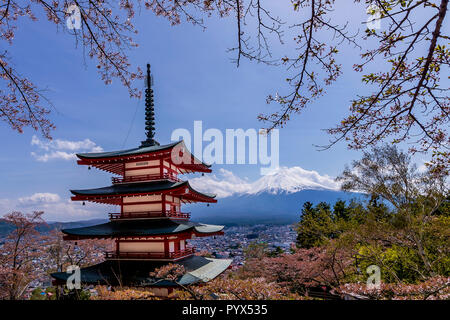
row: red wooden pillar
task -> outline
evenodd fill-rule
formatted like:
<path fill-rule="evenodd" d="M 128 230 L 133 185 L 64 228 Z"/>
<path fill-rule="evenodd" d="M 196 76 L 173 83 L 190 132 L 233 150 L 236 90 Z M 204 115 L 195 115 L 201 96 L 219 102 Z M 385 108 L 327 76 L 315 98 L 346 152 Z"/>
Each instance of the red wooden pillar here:
<path fill-rule="evenodd" d="M 120 214 L 121 218 L 123 215 L 123 208 L 124 202 L 124 198 L 122 195 L 120 202 L 120 211 L 121 209 Z"/>
<path fill-rule="evenodd" d="M 168 238 L 166 237 L 164 237 L 164 254 L 167 258 L 169 255 L 169 245 Z"/>
<path fill-rule="evenodd" d="M 162 199 L 162 211 L 160 212 L 164 213 L 164 217 L 165 216 L 166 210 L 166 195 L 164 194 L 161 195 Z"/>

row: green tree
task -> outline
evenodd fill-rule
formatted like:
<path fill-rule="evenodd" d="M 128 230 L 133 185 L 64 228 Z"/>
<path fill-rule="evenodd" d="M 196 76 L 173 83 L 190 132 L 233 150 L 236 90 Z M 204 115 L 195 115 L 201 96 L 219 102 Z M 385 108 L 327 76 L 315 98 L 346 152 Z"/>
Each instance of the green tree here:
<path fill-rule="evenodd" d="M 297 226 L 297 246 L 301 248 L 310 248 L 322 245 L 329 239 L 335 237 L 336 231 L 332 216 L 332 212 L 329 204 L 322 202 L 318 204 L 315 207 L 309 202 L 304 203 L 300 220 Z"/>
<path fill-rule="evenodd" d="M 363 192 L 369 196 L 370 200 L 367 206 L 367 215 L 364 222 L 360 224 L 352 230 L 348 230 L 346 238 L 352 239 L 355 252 L 361 259 L 369 264 L 376 264 L 382 268 L 383 272 L 390 280 L 401 281 L 413 281 L 424 280 L 437 275 L 447 275 L 449 267 L 449 249 L 448 245 L 450 225 L 446 218 L 449 214 L 446 199 L 448 192 L 445 175 L 436 176 L 428 172 L 420 172 L 412 162 L 410 155 L 399 150 L 394 146 L 385 145 L 374 149 L 370 152 L 365 152 L 361 160 L 354 161 L 351 168 L 346 168 L 338 180 L 342 182 L 342 190 Z M 389 203 L 392 208 L 391 212 L 387 208 L 385 203 Z"/>
<path fill-rule="evenodd" d="M 268 246 L 267 243 L 254 241 L 249 244 L 244 250 L 244 256 L 246 260 L 253 259 L 262 259 L 262 258 L 267 256 L 269 252 Z"/>
<path fill-rule="evenodd" d="M 271 257 L 275 257 L 279 256 L 284 253 L 284 251 L 281 247 L 277 246 L 276 248 L 268 253 L 267 256 Z"/>
<path fill-rule="evenodd" d="M 347 207 L 345 201 L 341 200 L 339 200 L 334 204 L 333 209 L 333 215 L 335 219 L 344 219 L 342 220 L 348 221 L 350 218 L 350 208 Z"/>

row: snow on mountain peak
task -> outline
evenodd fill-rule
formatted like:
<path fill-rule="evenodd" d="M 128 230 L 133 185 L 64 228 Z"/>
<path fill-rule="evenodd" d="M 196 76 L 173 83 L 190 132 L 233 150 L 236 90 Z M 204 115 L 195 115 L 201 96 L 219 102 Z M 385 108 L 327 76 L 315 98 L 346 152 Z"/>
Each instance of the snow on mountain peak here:
<path fill-rule="evenodd" d="M 327 175 L 321 175 L 317 172 L 312 170 L 307 170 L 297 167 L 279 167 L 270 174 L 264 176 L 253 182 L 249 182 L 248 180 L 239 178 L 230 171 L 223 169 L 219 169 L 219 176 L 214 175 L 208 175 L 196 178 L 190 180 L 191 185 L 198 190 L 204 192 L 212 193 L 216 194 L 218 198 L 224 198 L 235 194 L 248 195 L 256 194 L 266 192 L 274 194 L 281 193 L 292 193 L 307 189 L 318 189 L 339 190 L 339 184 L 335 182 L 333 178 Z"/>
<path fill-rule="evenodd" d="M 338 185 L 334 180 L 334 179 L 326 175 L 322 176 L 318 172 L 306 170 L 300 167 L 278 167 L 272 174 L 263 176 L 252 184 L 252 189 L 248 191 L 249 194 L 253 194 L 263 192 L 277 193 L 282 192 L 291 193 L 300 191 L 306 189 L 330 189 L 334 190 L 339 189 Z"/>

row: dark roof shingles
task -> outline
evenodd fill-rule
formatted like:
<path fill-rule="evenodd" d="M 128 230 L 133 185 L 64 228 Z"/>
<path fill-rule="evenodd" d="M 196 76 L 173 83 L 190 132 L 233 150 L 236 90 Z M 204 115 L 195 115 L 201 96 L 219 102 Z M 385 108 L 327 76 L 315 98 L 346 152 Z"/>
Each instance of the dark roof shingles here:
<path fill-rule="evenodd" d="M 153 235 L 172 234 L 190 230 L 193 229 L 197 232 L 202 233 L 213 233 L 222 231 L 225 226 L 204 224 L 185 221 L 175 221 L 168 219 L 158 219 L 156 220 L 136 220 L 114 221 L 102 224 L 91 226 L 78 228 L 64 229 L 61 231 L 67 235 L 78 236 L 117 237 L 118 236 L 142 236 Z"/>
<path fill-rule="evenodd" d="M 165 280 L 156 281 L 149 277 L 149 273 L 166 264 L 168 262 L 150 261 L 123 261 L 111 260 L 81 269 L 81 282 L 89 284 L 104 284 L 113 285 L 118 283 L 117 277 L 120 277 L 120 283 L 130 285 L 157 286 L 177 286 L 176 283 Z M 230 264 L 232 260 L 226 260 L 212 259 L 199 256 L 191 256 L 174 263 L 181 265 L 185 268 L 186 272 L 177 282 L 186 285 L 206 281 L 217 276 L 224 271 Z M 71 274 L 63 272 L 51 273 L 52 277 L 60 281 L 66 281 Z"/>

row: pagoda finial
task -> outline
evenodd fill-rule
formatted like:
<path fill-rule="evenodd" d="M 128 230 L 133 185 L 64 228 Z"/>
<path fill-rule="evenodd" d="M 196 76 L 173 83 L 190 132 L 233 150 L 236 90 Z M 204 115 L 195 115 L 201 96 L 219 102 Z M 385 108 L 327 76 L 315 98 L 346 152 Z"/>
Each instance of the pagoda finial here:
<path fill-rule="evenodd" d="M 147 74 L 146 81 L 145 100 L 145 125 L 146 135 L 147 139 L 142 142 L 140 147 L 148 147 L 160 144 L 154 139 L 155 131 L 155 120 L 154 103 L 153 96 L 152 81 L 150 69 L 150 64 L 147 64 Z"/>

